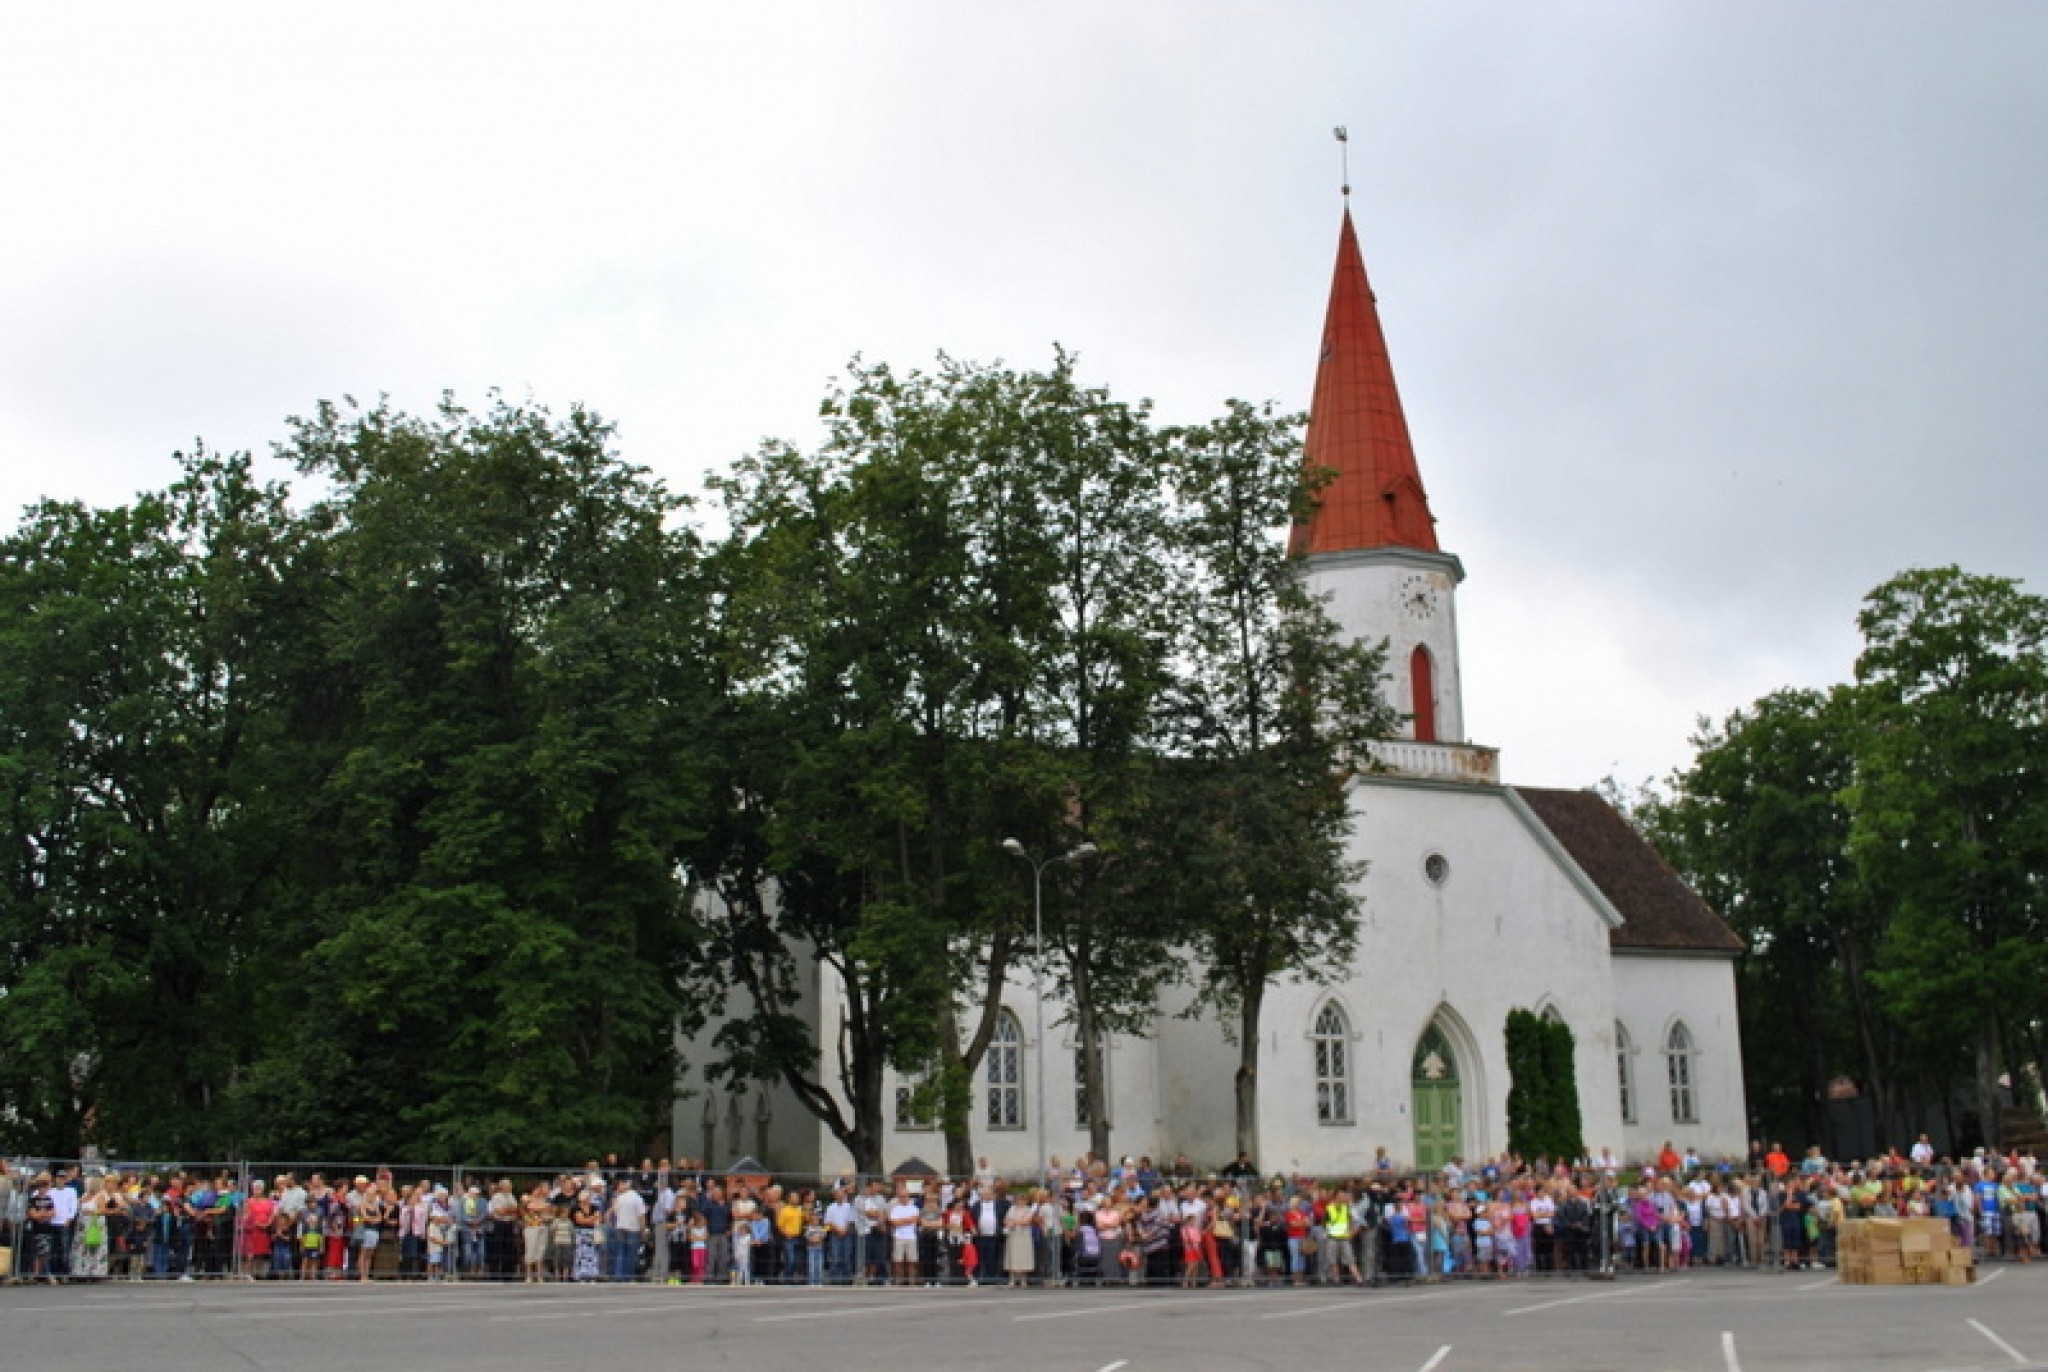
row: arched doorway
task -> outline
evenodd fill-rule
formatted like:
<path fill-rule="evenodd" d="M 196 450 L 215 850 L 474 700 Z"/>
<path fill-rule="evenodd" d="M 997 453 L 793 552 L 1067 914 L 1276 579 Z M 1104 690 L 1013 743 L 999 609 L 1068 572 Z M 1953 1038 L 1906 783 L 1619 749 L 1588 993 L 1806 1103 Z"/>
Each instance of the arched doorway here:
<path fill-rule="evenodd" d="M 1432 1023 L 1417 1044 L 1412 1070 L 1411 1087 L 1415 1164 L 1418 1171 L 1434 1171 L 1462 1152 L 1461 1091 L 1458 1062 L 1449 1041 L 1439 1025 Z"/>

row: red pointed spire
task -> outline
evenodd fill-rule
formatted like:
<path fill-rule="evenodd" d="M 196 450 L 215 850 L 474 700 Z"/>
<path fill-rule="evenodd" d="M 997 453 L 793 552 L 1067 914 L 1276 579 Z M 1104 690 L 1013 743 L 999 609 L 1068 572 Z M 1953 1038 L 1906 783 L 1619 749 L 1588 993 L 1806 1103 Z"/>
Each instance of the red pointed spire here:
<path fill-rule="evenodd" d="M 1290 548 L 1299 555 L 1395 546 L 1438 552 L 1434 527 L 1392 371 L 1389 356 L 1347 205 L 1345 212 L 1305 445 L 1305 462 L 1312 468 L 1331 468 L 1336 474 L 1320 492 L 1320 506 L 1308 523 L 1294 527 Z"/>

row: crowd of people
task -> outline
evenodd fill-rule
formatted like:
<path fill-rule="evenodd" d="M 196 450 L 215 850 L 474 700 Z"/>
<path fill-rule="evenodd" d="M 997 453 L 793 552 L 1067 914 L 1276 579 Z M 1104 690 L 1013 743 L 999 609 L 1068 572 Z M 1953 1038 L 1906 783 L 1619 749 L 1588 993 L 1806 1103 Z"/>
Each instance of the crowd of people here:
<path fill-rule="evenodd" d="M 688 1161 L 591 1164 L 547 1178 L 396 1177 L 388 1168 L 353 1175 L 79 1169 L 61 1166 L 24 1175 L 0 1159 L 0 1240 L 17 1280 L 197 1279 L 598 1281 L 754 1285 L 1334 1285 L 1713 1266 L 1791 1269 L 1832 1263 L 1837 1229 L 1847 1218 L 1924 1215 L 1949 1219 L 1959 1242 L 1988 1256 L 2030 1261 L 2040 1252 L 2044 1195 L 2033 1157 L 1986 1153 L 1938 1160 L 1924 1136 L 1911 1150 L 1847 1165 L 1754 1144 L 1747 1158 L 1706 1161 L 1666 1145 L 1657 1158 L 1626 1168 L 1608 1154 L 1563 1164 L 1505 1156 L 1469 1167 L 1460 1159 L 1426 1175 L 1400 1175 L 1383 1150 L 1366 1174 L 1341 1180 L 1261 1175 L 1246 1156 L 1204 1177 L 1186 1161 L 1081 1159 L 1020 1182 L 983 1165 L 971 1178 L 799 1179 L 714 1174 Z"/>

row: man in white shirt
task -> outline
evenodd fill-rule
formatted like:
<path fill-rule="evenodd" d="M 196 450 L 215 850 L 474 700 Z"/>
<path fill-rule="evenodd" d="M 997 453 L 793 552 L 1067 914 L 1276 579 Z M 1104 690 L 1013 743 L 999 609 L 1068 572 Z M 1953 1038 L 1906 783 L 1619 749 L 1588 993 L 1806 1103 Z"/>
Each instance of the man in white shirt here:
<path fill-rule="evenodd" d="M 68 1278 L 71 1273 L 70 1258 L 72 1234 L 79 1208 L 79 1193 L 71 1184 L 72 1176 L 67 1169 L 60 1169 L 50 1192 L 53 1208 L 51 1231 L 53 1251 L 52 1269 L 59 1277 Z"/>
<path fill-rule="evenodd" d="M 645 1235 L 648 1209 L 645 1199 L 631 1185 L 620 1185 L 613 1196 L 607 1211 L 607 1221 L 610 1226 L 609 1244 L 611 1260 L 609 1278 L 615 1282 L 633 1281 L 637 1276 L 638 1262 Z"/>
<path fill-rule="evenodd" d="M 1705 1200 L 1708 1245 L 1707 1260 L 1717 1266 L 1727 1265 L 1730 1261 L 1731 1243 L 1731 1223 L 1740 1219 L 1740 1203 L 1735 1196 L 1718 1187 L 1709 1192 Z"/>
<path fill-rule="evenodd" d="M 916 1285 L 918 1261 L 918 1227 L 922 1212 L 920 1207 L 910 1196 L 906 1183 L 898 1182 L 894 1199 L 887 1213 L 891 1247 L 891 1268 L 895 1283 L 902 1286 Z"/>
<path fill-rule="evenodd" d="M 847 1195 L 844 1183 L 834 1187 L 832 1202 L 825 1209 L 823 1218 L 827 1231 L 827 1280 L 833 1284 L 849 1284 L 853 1278 L 857 1212 Z"/>
<path fill-rule="evenodd" d="M 1917 1167 L 1925 1168 L 1932 1164 L 1935 1155 L 1929 1136 L 1923 1132 L 1910 1150 L 1910 1158 Z"/>

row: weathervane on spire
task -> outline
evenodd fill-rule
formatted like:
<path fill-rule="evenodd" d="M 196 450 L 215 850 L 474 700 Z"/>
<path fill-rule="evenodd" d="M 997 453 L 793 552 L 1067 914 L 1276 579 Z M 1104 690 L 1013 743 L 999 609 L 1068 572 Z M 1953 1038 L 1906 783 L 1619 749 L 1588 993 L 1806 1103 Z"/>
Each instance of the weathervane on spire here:
<path fill-rule="evenodd" d="M 1341 193 L 1348 200 L 1350 189 L 1348 173 L 1348 131 L 1346 126 L 1336 126 L 1333 131 L 1336 140 L 1340 146 L 1340 156 L 1342 171 Z"/>

